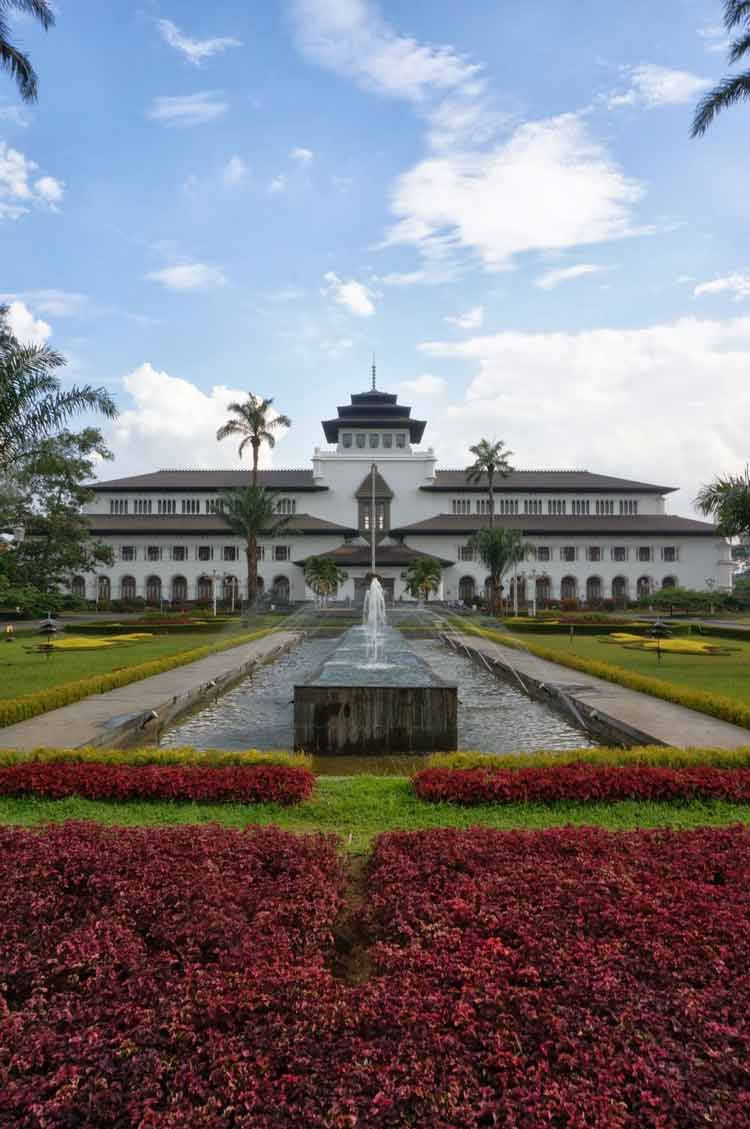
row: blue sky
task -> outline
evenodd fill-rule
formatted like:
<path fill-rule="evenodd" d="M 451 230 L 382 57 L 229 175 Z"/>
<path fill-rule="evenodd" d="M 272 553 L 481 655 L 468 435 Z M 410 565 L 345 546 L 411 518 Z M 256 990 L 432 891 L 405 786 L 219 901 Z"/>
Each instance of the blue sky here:
<path fill-rule="evenodd" d="M 430 425 L 425 436 L 446 466 L 463 464 L 468 445 L 484 435 L 506 440 L 519 467 L 582 467 L 682 486 L 674 507 L 686 514 L 699 483 L 746 463 L 745 422 L 750 401 L 750 200 L 745 182 L 748 108 L 726 112 L 702 141 L 688 139 L 692 110 L 702 91 L 726 71 L 720 0 L 635 0 L 615 11 L 595 0 L 489 3 L 485 0 L 371 3 L 367 0 L 117 4 L 60 0 L 57 25 L 47 36 L 30 19 L 17 19 L 14 37 L 30 52 L 41 78 L 40 100 L 23 108 L 9 79 L 0 77 L 0 288 L 20 336 L 52 343 L 71 358 L 67 379 L 108 385 L 117 396 L 123 416 L 109 431 L 119 474 L 166 466 L 235 465 L 236 452 L 212 438 L 230 399 L 244 390 L 271 395 L 295 423 L 273 453 L 274 465 L 305 465 L 322 436 L 318 421 L 366 385 L 372 349 L 377 353 L 380 386 L 399 392 Z"/>

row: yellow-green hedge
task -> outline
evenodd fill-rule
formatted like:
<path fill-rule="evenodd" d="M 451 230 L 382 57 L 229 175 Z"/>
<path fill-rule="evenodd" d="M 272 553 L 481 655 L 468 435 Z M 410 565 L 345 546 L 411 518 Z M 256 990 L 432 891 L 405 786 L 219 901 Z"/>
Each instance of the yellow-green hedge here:
<path fill-rule="evenodd" d="M 508 634 L 503 634 L 460 621 L 460 630 L 464 633 L 478 635 L 504 646 L 532 654 L 540 658 L 684 706 L 746 728 L 750 728 L 750 706 L 724 696 L 691 689 L 595 660 L 590 660 L 547 648 L 534 643 L 517 640 Z"/>
<path fill-rule="evenodd" d="M 7 766 L 31 761 L 46 763 L 92 763 L 133 766 L 154 765 L 204 765 L 212 767 L 243 766 L 261 764 L 311 768 L 312 758 L 305 754 L 288 752 L 281 750 L 262 750 L 252 749 L 229 751 L 214 749 L 201 750 L 191 746 L 170 748 L 149 746 L 121 749 L 105 749 L 91 746 L 74 749 L 40 747 L 31 751 L 15 750 L 0 750 L 0 766 Z"/>
<path fill-rule="evenodd" d="M 195 648 L 112 672 L 88 677 L 6 701 L 0 702 L 0 727 L 5 727 L 78 701 L 93 694 L 100 694 L 167 671 L 260 638 L 272 633 L 273 628 L 266 628 L 249 633 L 233 636 L 220 642 Z"/>
<path fill-rule="evenodd" d="M 588 747 L 570 750 L 498 755 L 470 751 L 431 754 L 425 761 L 424 768 L 510 770 L 534 767 L 545 768 L 574 763 L 610 766 L 640 764 L 663 767 L 682 768 L 703 765 L 720 768 L 750 768 L 750 745 L 734 749 L 714 748 L 710 747 L 682 748 L 663 746 L 643 746 L 626 749 L 615 747 Z"/>

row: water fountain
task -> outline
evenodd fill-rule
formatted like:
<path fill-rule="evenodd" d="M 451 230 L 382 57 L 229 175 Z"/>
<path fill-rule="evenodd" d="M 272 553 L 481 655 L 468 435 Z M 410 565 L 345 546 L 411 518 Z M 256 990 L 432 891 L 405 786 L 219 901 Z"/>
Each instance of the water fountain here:
<path fill-rule="evenodd" d="M 295 687 L 295 748 L 318 754 L 402 753 L 456 749 L 457 745 L 457 687 L 440 679 L 406 642 L 402 634 L 388 625 L 383 589 L 378 579 L 374 577 L 365 598 L 363 625 L 346 631 L 337 647 L 311 680 Z"/>

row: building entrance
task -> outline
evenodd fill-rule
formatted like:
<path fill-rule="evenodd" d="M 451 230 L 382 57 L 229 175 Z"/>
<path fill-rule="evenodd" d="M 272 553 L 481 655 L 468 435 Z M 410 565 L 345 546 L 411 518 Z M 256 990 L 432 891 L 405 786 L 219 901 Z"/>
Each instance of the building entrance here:
<path fill-rule="evenodd" d="M 355 603 L 358 607 L 364 604 L 365 595 L 369 587 L 369 581 L 365 578 L 355 578 L 354 582 L 355 590 Z M 395 586 L 395 579 L 380 578 L 383 589 L 385 598 L 387 604 L 393 604 L 394 600 Z"/>

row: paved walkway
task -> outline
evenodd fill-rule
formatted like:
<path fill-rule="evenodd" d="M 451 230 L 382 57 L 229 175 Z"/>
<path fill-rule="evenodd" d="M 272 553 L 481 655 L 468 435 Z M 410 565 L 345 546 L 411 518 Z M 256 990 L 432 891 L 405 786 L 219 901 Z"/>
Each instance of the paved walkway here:
<path fill-rule="evenodd" d="M 697 746 L 731 748 L 750 745 L 750 730 L 720 720 L 676 704 L 583 673 L 476 636 L 454 633 L 452 638 L 490 658 L 511 666 L 521 675 L 561 689 L 574 700 L 595 711 L 603 718 L 610 718 L 654 742 L 679 747 Z"/>
<path fill-rule="evenodd" d="M 178 714 L 211 692 L 210 684 L 232 679 L 249 667 L 296 642 L 299 637 L 294 633 L 281 631 L 172 670 L 99 695 L 93 695 L 78 702 L 11 726 L 0 728 L 0 748 L 8 748 L 30 750 L 41 746 L 75 748 L 90 744 L 104 746 L 112 740 L 113 732 L 126 722 L 133 722 L 154 710 L 162 719 Z M 153 735 L 145 739 L 153 744 Z"/>

